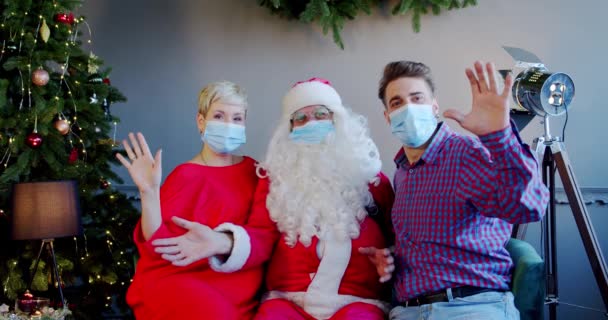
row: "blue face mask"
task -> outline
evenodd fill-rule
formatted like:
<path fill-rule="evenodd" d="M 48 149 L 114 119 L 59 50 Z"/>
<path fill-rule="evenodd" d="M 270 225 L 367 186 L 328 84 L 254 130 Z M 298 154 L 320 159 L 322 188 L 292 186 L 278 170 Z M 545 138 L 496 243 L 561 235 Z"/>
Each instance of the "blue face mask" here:
<path fill-rule="evenodd" d="M 245 126 L 215 121 L 209 121 L 206 125 L 204 133 L 201 137 L 202 141 L 210 147 L 214 151 L 221 154 L 231 153 L 244 144 L 246 141 Z"/>
<path fill-rule="evenodd" d="M 293 128 L 292 132 L 289 134 L 289 138 L 293 141 L 298 143 L 311 144 L 319 144 L 326 138 L 328 134 L 335 131 L 332 120 L 320 120 L 318 121 L 310 121 L 304 125 L 299 127 Z"/>
<path fill-rule="evenodd" d="M 412 147 L 419 147 L 429 140 L 433 134 L 437 126 L 437 119 L 433 111 L 433 106 L 431 105 L 408 104 L 389 114 L 392 132 L 405 146 Z"/>

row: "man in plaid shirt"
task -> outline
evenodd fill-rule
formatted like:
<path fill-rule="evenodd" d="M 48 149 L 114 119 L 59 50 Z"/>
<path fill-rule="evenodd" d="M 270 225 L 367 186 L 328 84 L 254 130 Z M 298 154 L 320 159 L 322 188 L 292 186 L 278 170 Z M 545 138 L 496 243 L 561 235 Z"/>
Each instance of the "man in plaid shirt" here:
<path fill-rule="evenodd" d="M 506 77 L 503 91 L 499 92 L 494 65 L 476 62 L 473 69 L 466 69 L 472 92 L 472 110 L 467 115 L 455 110 L 447 110 L 443 116 L 454 120 L 478 137 L 470 137 L 455 133 L 444 123 L 438 123 L 438 105 L 434 95 L 434 87 L 429 68 L 421 62 L 400 61 L 387 64 L 380 82 L 379 97 L 385 106 L 384 113 L 393 133 L 404 144 L 395 157 L 397 168 L 394 178 L 395 199 L 392 216 L 396 236 L 395 255 L 396 272 L 395 295 L 397 306 L 390 312 L 390 319 L 452 319 L 462 317 L 468 319 L 520 319 L 509 286 L 513 264 L 505 246 L 511 235 L 512 225 L 541 220 L 547 206 L 549 194 L 540 177 L 537 162 L 529 147 L 522 142 L 514 125 L 510 123 L 508 102 L 512 83 L 511 75 Z"/>

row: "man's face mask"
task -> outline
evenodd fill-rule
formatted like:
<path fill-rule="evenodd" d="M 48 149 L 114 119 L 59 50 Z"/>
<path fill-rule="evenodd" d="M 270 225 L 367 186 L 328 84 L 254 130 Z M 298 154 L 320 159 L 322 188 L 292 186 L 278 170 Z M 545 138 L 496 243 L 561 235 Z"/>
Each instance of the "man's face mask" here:
<path fill-rule="evenodd" d="M 437 126 L 437 119 L 434 114 L 432 105 L 412 104 L 408 104 L 390 113 L 389 115 L 392 133 L 406 146 L 416 148 L 414 147 L 419 147 L 429 140 L 433 134 Z"/>
<path fill-rule="evenodd" d="M 289 135 L 290 140 L 298 143 L 309 144 L 319 144 L 327 137 L 329 133 L 334 132 L 335 130 L 332 120 L 319 120 L 317 121 L 309 121 L 304 125 L 298 127 L 294 127 L 292 131 Z"/>
<path fill-rule="evenodd" d="M 210 147 L 214 151 L 221 154 L 225 154 L 234 152 L 238 148 L 243 145 L 246 141 L 245 127 L 241 125 L 216 121 L 208 121 L 206 125 L 205 130 L 201 137 L 202 141 Z"/>

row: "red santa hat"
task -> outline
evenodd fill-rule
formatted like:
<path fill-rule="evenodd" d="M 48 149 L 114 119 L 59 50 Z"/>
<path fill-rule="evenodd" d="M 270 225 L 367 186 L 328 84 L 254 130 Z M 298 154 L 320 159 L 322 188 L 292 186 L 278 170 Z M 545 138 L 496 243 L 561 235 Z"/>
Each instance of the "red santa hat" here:
<path fill-rule="evenodd" d="M 345 110 L 340 97 L 329 81 L 321 78 L 312 78 L 308 80 L 297 82 L 287 93 L 283 99 L 283 116 L 289 116 L 301 108 L 313 105 L 323 105 L 325 106 L 334 112 L 340 112 Z"/>

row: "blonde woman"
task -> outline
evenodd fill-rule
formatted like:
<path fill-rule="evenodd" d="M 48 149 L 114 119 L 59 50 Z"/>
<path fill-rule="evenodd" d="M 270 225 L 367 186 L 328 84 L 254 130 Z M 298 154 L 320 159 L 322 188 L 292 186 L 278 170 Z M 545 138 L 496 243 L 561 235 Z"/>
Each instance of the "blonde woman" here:
<path fill-rule="evenodd" d="M 127 169 L 141 194 L 142 216 L 134 232 L 134 238 L 140 254 L 135 276 L 127 294 L 127 301 L 133 310 L 137 319 L 250 319 L 257 305 L 256 294 L 262 281 L 263 271 L 261 267 L 229 273 L 218 273 L 213 270 L 213 263 L 206 259 L 201 260 L 184 267 L 175 266 L 155 252 L 151 242 L 159 238 L 175 237 L 184 234 L 186 230 L 173 223 L 170 218 L 178 217 L 197 222 L 216 231 L 225 231 L 237 238 L 239 230 L 232 230 L 232 224 L 241 225 L 246 222 L 257 181 L 255 162 L 251 157 L 234 155 L 235 150 L 245 143 L 245 121 L 247 109 L 246 97 L 242 89 L 230 82 L 217 82 L 204 87 L 199 96 L 199 107 L 196 119 L 203 143 L 202 150 L 190 160 L 178 166 L 170 173 L 161 187 L 161 153 L 160 149 L 153 157 L 142 133 L 129 133 L 129 140 L 122 141 L 128 157 L 116 156 Z M 236 271 L 244 262 L 229 260 L 224 263 L 233 264 Z"/>

